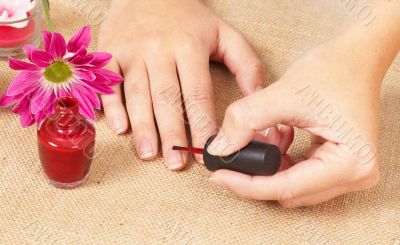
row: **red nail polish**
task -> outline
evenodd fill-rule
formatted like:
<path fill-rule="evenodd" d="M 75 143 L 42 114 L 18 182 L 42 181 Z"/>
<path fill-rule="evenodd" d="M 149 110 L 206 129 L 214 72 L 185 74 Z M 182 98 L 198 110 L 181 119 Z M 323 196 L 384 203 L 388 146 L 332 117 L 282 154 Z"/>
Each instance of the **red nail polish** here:
<path fill-rule="evenodd" d="M 50 184 L 58 188 L 69 189 L 75 188 L 83 184 L 89 171 L 94 154 L 95 136 L 95 128 L 88 120 L 79 114 L 79 103 L 74 97 L 60 97 L 55 104 L 55 113 L 44 120 L 39 127 L 38 132 L 38 145 L 39 153 L 43 169 L 49 180 Z"/>

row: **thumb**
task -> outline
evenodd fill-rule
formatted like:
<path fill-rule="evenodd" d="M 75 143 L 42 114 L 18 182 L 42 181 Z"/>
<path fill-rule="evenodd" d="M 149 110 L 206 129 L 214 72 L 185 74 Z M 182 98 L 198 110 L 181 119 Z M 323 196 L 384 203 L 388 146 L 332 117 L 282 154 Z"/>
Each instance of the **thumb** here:
<path fill-rule="evenodd" d="M 218 155 L 225 156 L 238 151 L 249 143 L 259 131 L 276 126 L 277 124 L 294 125 L 300 125 L 303 123 L 295 118 L 305 118 L 301 116 L 303 113 L 293 102 L 283 90 L 271 89 L 272 86 L 237 101 L 230 105 L 226 111 L 225 117 L 221 128 L 217 136 L 208 148 L 209 153 L 213 155 Z"/>
<path fill-rule="evenodd" d="M 237 31 L 227 23 L 223 22 L 220 24 L 219 35 L 219 41 L 217 49 L 211 56 L 212 60 L 224 63 L 227 67 L 236 77 L 237 82 L 243 94 L 247 96 L 263 88 L 265 73 L 264 65 L 257 56 L 255 52 L 243 35 Z"/>

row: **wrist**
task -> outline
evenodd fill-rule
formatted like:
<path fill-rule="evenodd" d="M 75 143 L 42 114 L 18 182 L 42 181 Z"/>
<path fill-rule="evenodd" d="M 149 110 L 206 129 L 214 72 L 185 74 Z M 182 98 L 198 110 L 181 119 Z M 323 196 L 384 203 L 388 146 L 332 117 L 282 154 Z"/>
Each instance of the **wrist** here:
<path fill-rule="evenodd" d="M 326 42 L 344 61 L 349 61 L 357 65 L 357 69 L 365 71 L 365 75 L 375 77 L 375 81 L 381 82 L 388 69 L 400 50 L 400 2 L 394 1 L 379 1 L 373 2 L 365 1 L 366 5 L 362 5 L 360 9 L 369 9 L 370 17 L 368 22 L 361 22 L 357 16 L 352 16 L 336 34 Z M 363 11 L 364 15 L 366 16 L 367 11 Z"/>

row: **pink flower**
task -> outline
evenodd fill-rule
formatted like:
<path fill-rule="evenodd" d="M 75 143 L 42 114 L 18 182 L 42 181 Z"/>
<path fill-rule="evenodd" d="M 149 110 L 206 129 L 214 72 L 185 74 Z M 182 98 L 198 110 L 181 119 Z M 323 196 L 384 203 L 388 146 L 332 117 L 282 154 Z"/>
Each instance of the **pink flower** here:
<path fill-rule="evenodd" d="M 35 122 L 38 124 L 46 117 L 53 114 L 53 105 L 56 99 L 61 96 L 73 96 L 80 102 L 80 113 L 87 118 L 94 120 L 95 116 L 94 109 L 100 109 L 100 102 L 96 93 L 103 94 L 113 94 L 111 86 L 119 84 L 124 80 L 120 75 L 102 68 L 108 64 L 112 57 L 110 54 L 103 52 L 96 52 L 88 53 L 87 49 L 91 40 L 91 32 L 90 27 L 86 26 L 76 33 L 67 44 L 62 35 L 58 33 L 43 31 L 43 43 L 45 50 L 41 50 L 32 46 L 28 45 L 24 47 L 24 51 L 30 63 L 19 60 L 13 58 L 9 58 L 9 67 L 15 70 L 21 71 L 13 80 L 5 93 L 0 99 L 0 106 L 7 107 L 16 104 L 12 111 L 20 115 L 21 123 L 22 127 L 27 127 L 31 125 Z"/>
<path fill-rule="evenodd" d="M 34 8 L 35 4 L 36 1 L 31 2 L 31 0 L 0 0 L 0 22 L 10 22 L 22 20 L 27 18 L 28 16 L 29 11 Z M 27 21 L 25 22 L 9 24 L 9 26 L 15 27 L 18 28 L 24 28 L 28 23 Z"/>

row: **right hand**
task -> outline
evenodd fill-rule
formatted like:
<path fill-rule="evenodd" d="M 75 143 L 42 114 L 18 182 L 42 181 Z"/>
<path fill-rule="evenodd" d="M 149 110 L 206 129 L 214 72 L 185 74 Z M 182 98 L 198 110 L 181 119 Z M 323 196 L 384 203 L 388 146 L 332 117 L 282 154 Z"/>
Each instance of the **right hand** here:
<path fill-rule="evenodd" d="M 132 128 L 135 147 L 140 157 L 147 160 L 154 158 L 158 151 L 157 127 L 160 134 L 164 157 L 170 170 L 179 170 L 185 167 L 187 160 L 187 154 L 172 150 L 173 145 L 187 146 L 181 97 L 182 93 L 190 126 L 193 146 L 202 147 L 209 136 L 215 134 L 217 129 L 212 83 L 209 68 L 209 59 L 225 63 L 231 72 L 235 74 L 240 88 L 245 96 L 261 89 L 264 78 L 263 66 L 244 37 L 227 23 L 219 18 L 198 0 L 114 0 L 107 18 L 101 26 L 99 41 L 99 49 L 112 53 L 114 57 L 108 69 L 122 73 L 125 79 L 124 90 L 120 87 L 115 88 L 115 94 L 101 97 L 107 120 L 118 134 L 126 132 L 128 128 L 128 115 Z M 126 110 L 124 105 L 122 91 L 126 94 Z M 202 161 L 201 156 L 196 156 L 198 161 Z"/>

